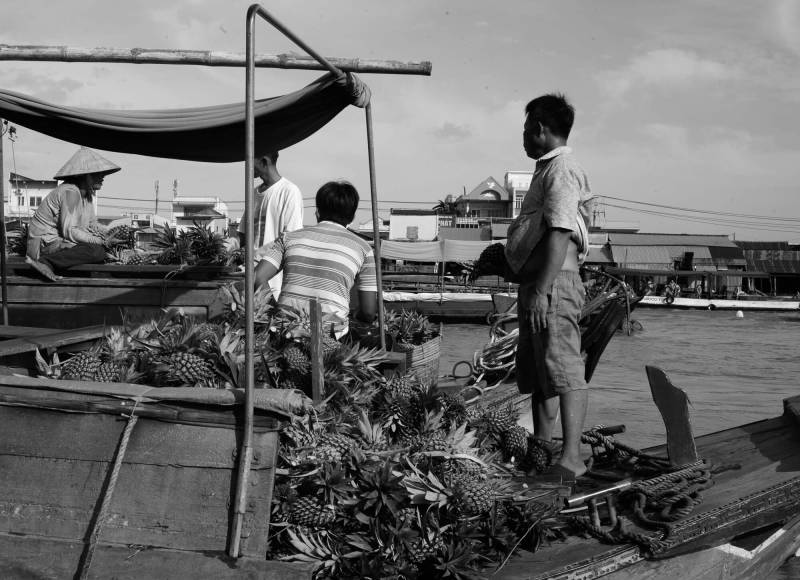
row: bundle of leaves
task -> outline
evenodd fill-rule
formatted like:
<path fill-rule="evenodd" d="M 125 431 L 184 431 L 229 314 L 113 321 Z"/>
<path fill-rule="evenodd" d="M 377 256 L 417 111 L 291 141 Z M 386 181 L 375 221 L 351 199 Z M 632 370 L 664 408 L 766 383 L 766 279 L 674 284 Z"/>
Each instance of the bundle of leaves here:
<path fill-rule="evenodd" d="M 190 259 L 190 263 L 197 264 L 208 264 L 223 263 L 226 261 L 227 255 L 224 245 L 222 236 L 214 231 L 208 226 L 200 224 L 194 220 L 193 225 L 179 234 L 178 239 L 184 241 L 188 250 L 188 254 Z"/>
<path fill-rule="evenodd" d="M 504 435 L 515 427 L 516 416 L 480 410 L 469 415 L 462 399 L 419 384 L 413 376 L 396 376 L 389 380 L 381 377 L 371 381 L 353 381 L 330 394 L 315 417 L 282 428 L 279 465 L 274 495 L 269 557 L 317 563 L 316 577 L 383 577 L 406 578 L 471 577 L 504 560 L 518 546 L 535 549 L 546 529 L 542 522 L 559 510 L 557 505 L 535 501 L 510 477 L 516 464 L 504 462 Z"/>
<path fill-rule="evenodd" d="M 404 309 L 399 312 L 387 310 L 384 317 L 386 332 L 392 340 L 393 350 L 402 350 L 425 343 L 439 335 L 439 328 L 431 323 L 427 317 L 415 311 L 408 311 Z"/>

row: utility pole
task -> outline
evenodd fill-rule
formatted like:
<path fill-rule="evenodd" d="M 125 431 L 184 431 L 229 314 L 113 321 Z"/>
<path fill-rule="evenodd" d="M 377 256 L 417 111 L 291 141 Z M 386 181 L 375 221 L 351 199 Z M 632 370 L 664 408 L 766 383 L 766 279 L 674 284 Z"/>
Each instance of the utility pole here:
<path fill-rule="evenodd" d="M 155 209 L 154 214 L 156 214 L 156 216 L 158 212 L 159 198 L 159 182 L 160 181 L 156 180 L 154 185 L 155 191 Z"/>

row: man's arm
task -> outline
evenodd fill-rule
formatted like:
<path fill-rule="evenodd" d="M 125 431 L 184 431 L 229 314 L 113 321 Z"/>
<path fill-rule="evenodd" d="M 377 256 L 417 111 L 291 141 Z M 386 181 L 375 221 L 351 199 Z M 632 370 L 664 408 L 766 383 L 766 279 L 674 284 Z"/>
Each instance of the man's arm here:
<path fill-rule="evenodd" d="M 550 228 L 533 251 L 541 257 L 540 267 L 534 272 L 531 280 L 532 292 L 528 306 L 530 313 L 530 320 L 534 332 L 540 332 L 547 327 L 546 316 L 549 304 L 548 294 L 557 275 L 565 262 L 571 234 L 570 229 Z"/>
<path fill-rule="evenodd" d="M 377 316 L 378 307 L 377 300 L 377 292 L 373 291 L 359 290 L 359 308 L 358 317 L 365 322 L 373 322 Z"/>
<path fill-rule="evenodd" d="M 273 263 L 268 260 L 264 259 L 258 263 L 254 273 L 254 281 L 255 289 L 257 289 L 263 285 L 268 284 L 269 280 L 277 274 L 279 270 Z"/>

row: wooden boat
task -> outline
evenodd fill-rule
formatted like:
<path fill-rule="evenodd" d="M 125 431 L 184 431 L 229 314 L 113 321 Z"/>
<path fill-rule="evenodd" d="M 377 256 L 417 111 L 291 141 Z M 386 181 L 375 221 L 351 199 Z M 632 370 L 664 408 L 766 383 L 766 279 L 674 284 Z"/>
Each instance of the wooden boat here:
<path fill-rule="evenodd" d="M 179 268 L 175 266 L 146 265 L 128 266 L 104 264 L 76 266 L 69 270 L 75 275 L 56 282 L 42 281 L 27 264 L 11 260 L 8 269 L 16 274 L 7 277 L 7 286 L 9 321 L 12 325 L 71 329 L 101 324 L 121 324 L 123 317 L 133 320 L 157 316 L 161 309 L 168 307 L 182 308 L 186 313 L 205 319 L 221 306 L 219 288 L 237 278 L 227 268 L 216 266 L 198 266 Z"/>
<path fill-rule="evenodd" d="M 493 303 L 491 294 L 487 293 L 463 292 L 417 292 L 383 291 L 383 300 L 386 308 L 396 310 L 413 310 L 430 317 L 441 319 L 467 319 L 481 321 L 487 321 L 488 317 L 496 312 Z"/>
<path fill-rule="evenodd" d="M 676 297 L 668 302 L 664 296 L 644 296 L 639 303 L 639 307 L 658 308 L 687 309 L 716 310 L 787 311 L 797 311 L 800 306 L 800 301 L 796 300 L 757 299 L 719 299 Z"/>
<path fill-rule="evenodd" d="M 523 551 L 492 576 L 512 580 L 608 578 L 613 580 L 652 579 L 675 579 L 709 580 L 766 578 L 800 549 L 800 395 L 784 401 L 784 413 L 777 417 L 740 426 L 692 439 L 697 455 L 712 465 L 735 464 L 737 468 L 714 474 L 714 486 L 703 491 L 703 501 L 686 517 L 675 522 L 669 535 L 654 553 L 631 543 L 611 544 L 576 536 L 542 546 L 534 553 Z M 646 450 L 650 454 L 672 457 L 676 445 L 673 440 L 666 445 Z M 668 437 L 678 429 L 674 418 L 667 425 Z M 628 520 L 628 530 L 650 533 Z M 649 377 L 655 394 L 660 379 Z"/>
<path fill-rule="evenodd" d="M 256 444 L 249 508 L 243 539 L 243 556 L 236 561 L 225 556 L 241 414 L 235 401 L 204 400 L 140 385 L 107 384 L 2 376 L 0 380 L 0 577 L 70 577 L 85 563 L 93 526 L 107 496 L 107 511 L 94 548 L 90 578 L 161 578 L 168 567 L 173 577 L 220 578 L 311 578 L 309 565 L 264 561 L 277 438 L 276 427 L 282 416 L 257 404 Z M 703 501 L 689 516 L 677 522 L 654 560 L 642 547 L 629 543 L 607 544 L 591 538 L 573 536 L 541 546 L 536 552 L 519 551 L 493 577 L 508 579 L 649 578 L 678 578 L 713 580 L 765 577 L 800 548 L 800 395 L 786 401 L 784 415 L 696 438 L 697 455 L 714 464 L 737 462 L 741 468 L 714 475 L 715 485 L 703 492 Z M 139 418 L 126 447 L 122 448 L 132 409 Z M 562 488 L 545 486 L 553 501 L 561 501 Z M 115 487 L 109 492 L 115 462 L 120 465 Z M 667 456 L 667 445 L 647 451 Z"/>
<path fill-rule="evenodd" d="M 155 389 L 141 385 L 54 380 L 16 376 L 0 376 L 0 578 L 68 578 L 90 563 L 91 578 L 163 578 L 167 568 L 171 578 L 311 577 L 307 567 L 264 561 L 266 547 L 279 425 L 292 410 L 263 401 L 256 405 L 253 460 L 245 524 L 241 533 L 242 558 L 235 560 L 225 557 L 236 473 L 238 443 L 243 427 L 242 393 L 199 389 Z"/>

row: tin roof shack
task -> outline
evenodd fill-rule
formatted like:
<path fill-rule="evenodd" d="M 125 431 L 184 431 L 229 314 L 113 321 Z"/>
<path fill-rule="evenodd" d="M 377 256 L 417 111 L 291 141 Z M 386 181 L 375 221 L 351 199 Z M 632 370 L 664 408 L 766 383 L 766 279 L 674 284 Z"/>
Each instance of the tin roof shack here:
<path fill-rule="evenodd" d="M 431 241 L 436 240 L 438 233 L 438 216 L 436 210 L 408 209 L 396 209 L 392 208 L 390 212 L 389 235 L 389 240 L 408 241 Z"/>
<path fill-rule="evenodd" d="M 752 289 L 772 295 L 793 295 L 800 290 L 800 244 L 792 244 L 785 242 L 737 241 L 735 243 L 742 252 L 746 261 L 746 268 L 749 273 L 762 273 L 761 278 L 753 278 Z"/>
<path fill-rule="evenodd" d="M 669 278 L 676 278 L 682 288 L 691 290 L 698 294 L 734 294 L 742 285 L 742 274 L 746 264 L 741 249 L 725 235 L 662 234 L 609 232 L 608 237 L 608 246 L 619 273 L 626 276 L 637 290 L 641 282 L 652 280 L 656 285 L 666 283 Z"/>

